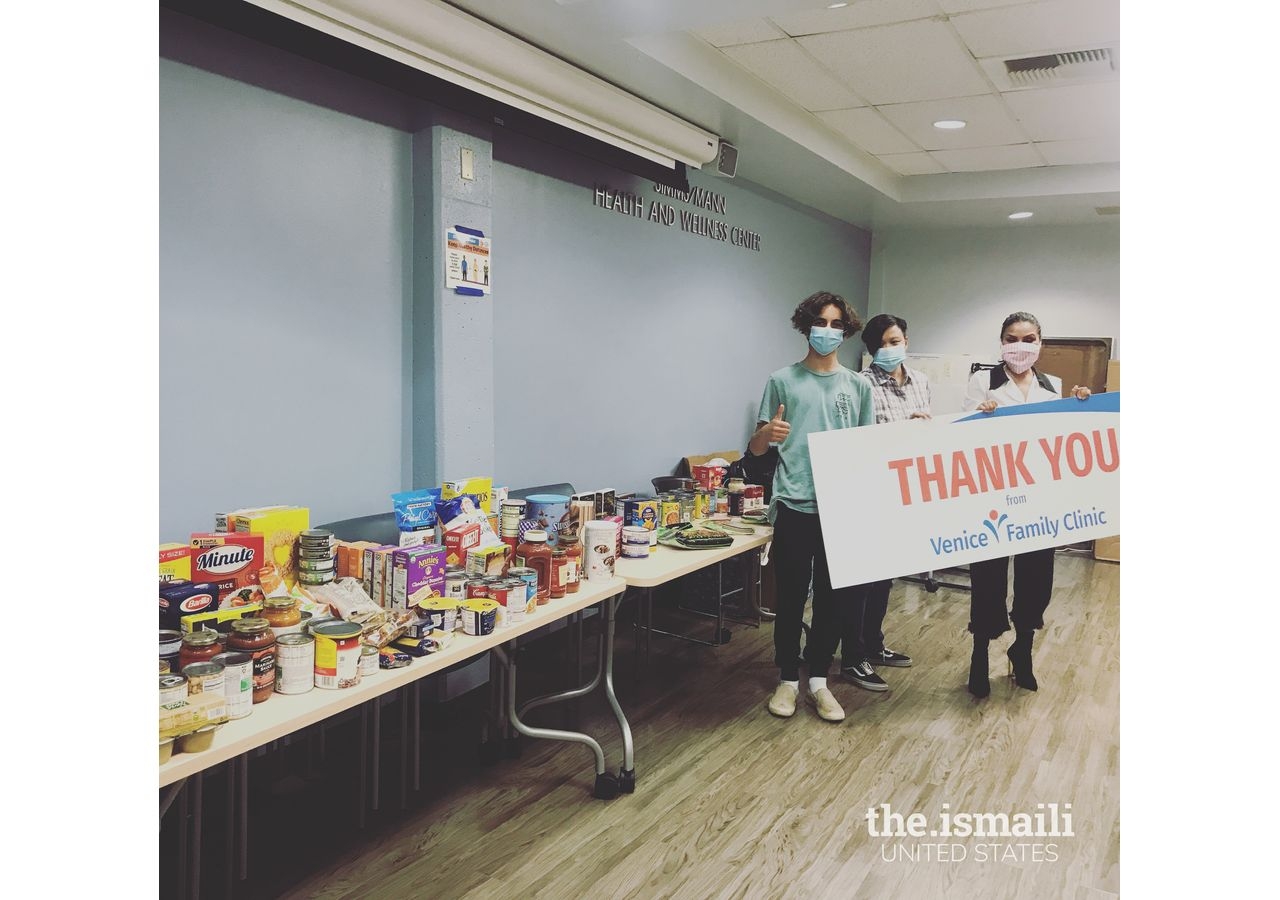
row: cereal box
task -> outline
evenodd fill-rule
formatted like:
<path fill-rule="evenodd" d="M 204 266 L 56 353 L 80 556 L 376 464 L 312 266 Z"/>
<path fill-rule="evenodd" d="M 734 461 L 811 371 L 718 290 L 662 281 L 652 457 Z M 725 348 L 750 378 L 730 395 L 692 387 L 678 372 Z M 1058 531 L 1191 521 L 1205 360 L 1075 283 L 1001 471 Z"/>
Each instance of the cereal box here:
<path fill-rule="evenodd" d="M 188 545 L 177 543 L 159 544 L 159 580 L 165 582 L 179 580 L 191 581 L 191 550 Z"/>
<path fill-rule="evenodd" d="M 366 542 L 362 552 L 362 563 L 361 582 L 365 592 L 370 598 L 374 598 L 374 587 L 375 555 L 378 550 L 396 549 L 395 545 L 379 545 Z"/>
<path fill-rule="evenodd" d="M 236 533 L 262 535 L 264 542 L 264 554 L 265 564 L 274 564 L 286 587 L 292 589 L 297 581 L 294 545 L 299 533 L 310 528 L 309 508 L 290 507 L 242 515 L 238 513 L 234 515 Z"/>
<path fill-rule="evenodd" d="M 218 609 L 228 605 L 234 595 L 239 605 L 262 600 L 263 594 L 259 581 L 259 570 L 265 565 L 263 536 L 256 534 L 220 533 L 192 533 L 190 540 L 194 581 L 215 582 L 220 588 Z"/>
<path fill-rule="evenodd" d="M 443 596 L 445 587 L 445 548 L 439 545 L 426 545 L 419 547 L 395 550 L 392 554 L 392 585 L 388 608 L 395 610 L 414 610 L 422 600 Z"/>
<path fill-rule="evenodd" d="M 479 500 L 481 510 L 487 514 L 494 511 L 492 504 L 492 477 L 474 476 L 459 480 L 442 482 L 441 500 L 446 500 L 466 494 L 476 496 Z"/>

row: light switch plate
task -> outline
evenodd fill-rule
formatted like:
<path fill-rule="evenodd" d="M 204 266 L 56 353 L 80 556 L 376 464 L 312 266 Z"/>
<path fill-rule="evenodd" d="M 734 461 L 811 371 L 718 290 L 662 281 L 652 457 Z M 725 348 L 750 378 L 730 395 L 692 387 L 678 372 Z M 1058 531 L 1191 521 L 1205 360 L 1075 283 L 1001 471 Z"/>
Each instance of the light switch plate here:
<path fill-rule="evenodd" d="M 474 180 L 474 151 L 469 148 L 461 148 L 461 178 L 464 180 Z"/>

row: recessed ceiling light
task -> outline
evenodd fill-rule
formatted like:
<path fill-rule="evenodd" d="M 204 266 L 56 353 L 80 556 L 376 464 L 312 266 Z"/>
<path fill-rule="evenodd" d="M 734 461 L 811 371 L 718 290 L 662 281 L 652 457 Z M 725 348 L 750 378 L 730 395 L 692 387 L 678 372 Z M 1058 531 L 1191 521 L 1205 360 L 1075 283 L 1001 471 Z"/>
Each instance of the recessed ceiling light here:
<path fill-rule="evenodd" d="M 956 119 L 945 119 L 933 122 L 933 126 L 938 129 L 951 130 L 961 129 L 967 126 L 965 121 Z"/>
<path fill-rule="evenodd" d="M 833 3 L 828 5 L 827 9 L 837 9 L 846 7 L 849 4 L 846 2 L 841 2 L 837 3 Z"/>
<path fill-rule="evenodd" d="M 1035 213 L 1028 211 L 1020 211 L 1009 214 L 1008 218 L 1013 220 L 1024 219 L 1032 217 Z"/>

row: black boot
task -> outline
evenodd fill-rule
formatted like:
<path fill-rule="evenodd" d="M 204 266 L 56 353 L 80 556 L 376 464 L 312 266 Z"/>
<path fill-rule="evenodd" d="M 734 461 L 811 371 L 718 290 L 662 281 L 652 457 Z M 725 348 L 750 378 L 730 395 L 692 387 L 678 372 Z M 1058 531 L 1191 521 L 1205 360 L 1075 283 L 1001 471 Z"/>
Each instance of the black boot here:
<path fill-rule="evenodd" d="M 988 650 L 989 641 L 975 636 L 973 642 L 973 646 L 968 684 L 968 690 L 977 698 L 986 698 L 990 693 Z"/>
<path fill-rule="evenodd" d="M 1032 665 L 1032 647 L 1033 629 L 1018 630 L 1015 640 L 1008 649 L 1007 653 L 1012 669 L 1012 673 L 1015 684 L 1020 687 L 1033 691 L 1038 690 L 1038 684 L 1034 675 Z"/>

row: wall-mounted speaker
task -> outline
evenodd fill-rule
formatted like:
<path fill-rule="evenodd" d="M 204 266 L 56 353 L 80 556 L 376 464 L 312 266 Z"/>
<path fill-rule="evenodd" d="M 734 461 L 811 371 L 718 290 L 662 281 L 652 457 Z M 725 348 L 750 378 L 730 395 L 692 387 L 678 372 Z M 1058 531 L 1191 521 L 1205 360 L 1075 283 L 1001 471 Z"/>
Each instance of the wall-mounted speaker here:
<path fill-rule="evenodd" d="M 716 161 L 716 173 L 729 178 L 735 177 L 738 161 L 738 148 L 721 138 L 719 145 Z"/>

